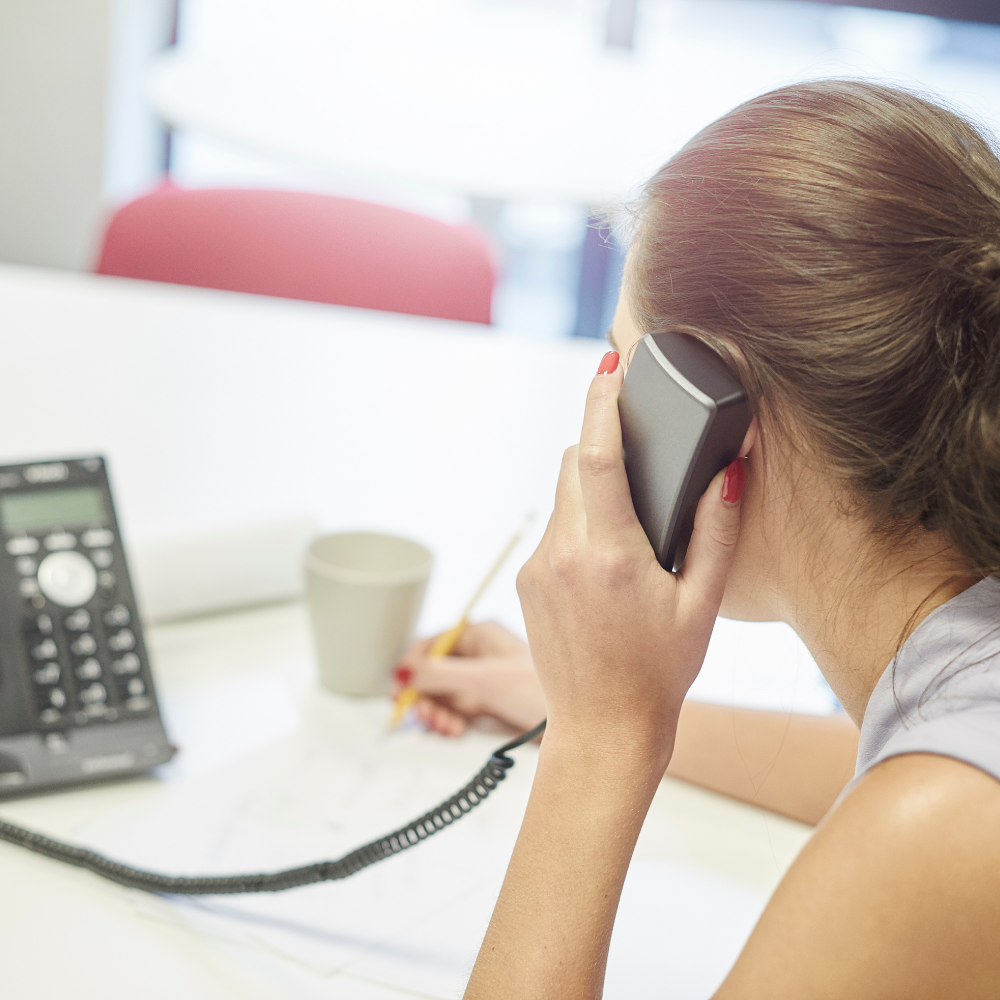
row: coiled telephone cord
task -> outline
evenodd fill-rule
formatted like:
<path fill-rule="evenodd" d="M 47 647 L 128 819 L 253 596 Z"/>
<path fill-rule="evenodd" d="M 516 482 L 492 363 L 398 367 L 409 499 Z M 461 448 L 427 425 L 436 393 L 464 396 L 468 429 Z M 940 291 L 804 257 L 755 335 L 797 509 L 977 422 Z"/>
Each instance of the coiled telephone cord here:
<path fill-rule="evenodd" d="M 0 820 L 0 840 L 89 871 L 126 887 L 157 893 L 203 895 L 274 892 L 314 883 L 345 878 L 372 864 L 408 849 L 447 827 L 483 802 L 505 777 L 514 762 L 508 753 L 542 734 L 546 724 L 545 720 L 537 727 L 497 749 L 482 770 L 460 791 L 434 809 L 403 827 L 353 851 L 338 860 L 321 862 L 280 872 L 216 877 L 167 876 L 137 869 L 117 863 L 95 852 L 63 843 Z"/>

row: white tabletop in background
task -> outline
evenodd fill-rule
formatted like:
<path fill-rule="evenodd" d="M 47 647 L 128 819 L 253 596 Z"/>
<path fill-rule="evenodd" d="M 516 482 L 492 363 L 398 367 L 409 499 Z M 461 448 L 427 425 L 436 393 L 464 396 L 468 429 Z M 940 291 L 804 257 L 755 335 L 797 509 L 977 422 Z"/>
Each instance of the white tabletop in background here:
<path fill-rule="evenodd" d="M 635 51 L 610 50 L 603 45 L 602 3 L 529 4 L 481 0 L 371 0 L 363 5 L 340 0 L 193 0 L 185 5 L 181 48 L 160 58 L 149 76 L 148 93 L 155 108 L 171 125 L 257 152 L 276 154 L 303 165 L 357 177 L 417 181 L 463 194 L 502 198 L 545 198 L 587 205 L 613 204 L 632 195 L 636 187 L 698 130 L 739 102 L 773 87 L 822 76 L 866 76 L 897 81 L 935 92 L 986 121 L 1000 121 L 1000 75 L 994 63 L 921 54 L 920 25 L 878 22 L 867 34 L 843 23 L 843 17 L 886 17 L 880 12 L 830 12 L 831 26 L 825 37 L 813 11 L 746 2 L 697 12 L 699 4 L 641 3 Z"/>
<path fill-rule="evenodd" d="M 578 438 L 584 396 L 605 346 L 592 341 L 541 342 L 477 325 L 206 290 L 0 265 L 0 323 L 4 332 L 6 385 L 0 396 L 0 461 L 106 454 L 125 544 L 308 515 L 330 530 L 371 529 L 406 534 L 429 545 L 437 558 L 423 627 L 447 626 L 528 509 L 541 514 L 532 537 L 539 538 L 552 500 L 562 451 Z M 520 617 L 514 592 L 515 557 L 480 609 L 517 627 Z"/>
<path fill-rule="evenodd" d="M 130 892 L 85 873 L 0 843 L 0 963 L 7 995 L 40 1000 L 71 994 L 77 1000 L 320 1000 L 383 1000 L 416 995 L 343 973 L 321 978 L 282 958 L 227 944 L 172 923 L 139 915 Z M 295 731 L 318 702 L 359 734 L 375 730 L 386 709 L 373 702 L 350 703 L 316 692 L 304 608 L 290 605 L 150 629 L 148 633 L 156 678 L 171 735 L 183 747 L 179 759 L 153 777 L 0 803 L 0 816 L 58 837 L 68 837 L 119 812 L 127 818 L 140 808 L 156 806 L 176 783 L 192 775 L 211 778 L 213 771 Z M 748 893 L 770 893 L 810 833 L 806 827 L 677 782 L 665 781 L 656 796 L 635 857 L 691 866 L 746 887 Z M 534 753 L 531 747 L 517 752 L 518 763 L 509 781 L 483 807 L 493 824 L 516 829 Z M 450 746 L 451 758 L 473 775 L 498 737 L 478 734 Z M 431 769 L 441 758 L 441 738 L 426 734 L 412 750 Z M 646 932 L 657 947 L 668 947 L 651 927 Z M 198 816 L 191 816 L 190 838 L 198 837 Z M 710 957 L 711 939 L 703 945 Z"/>

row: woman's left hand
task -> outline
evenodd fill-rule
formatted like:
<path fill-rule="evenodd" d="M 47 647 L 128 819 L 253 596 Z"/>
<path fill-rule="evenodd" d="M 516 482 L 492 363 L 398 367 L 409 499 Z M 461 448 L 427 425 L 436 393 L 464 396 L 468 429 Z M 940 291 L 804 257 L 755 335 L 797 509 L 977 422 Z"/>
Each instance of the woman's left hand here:
<path fill-rule="evenodd" d="M 745 462 L 741 457 L 717 475 L 700 501 L 683 571 L 676 574 L 662 570 L 634 512 L 624 465 L 618 399 L 624 372 L 614 352 L 607 356 L 588 393 L 580 445 L 564 453 L 554 511 L 538 549 L 518 574 L 518 585 L 532 656 L 545 694 L 549 721 L 546 739 L 568 740 L 577 747 L 602 748 L 617 754 L 633 749 L 662 771 L 669 759 L 678 713 L 687 690 L 700 669 L 721 602 L 740 527 L 739 501 L 745 480 Z"/>

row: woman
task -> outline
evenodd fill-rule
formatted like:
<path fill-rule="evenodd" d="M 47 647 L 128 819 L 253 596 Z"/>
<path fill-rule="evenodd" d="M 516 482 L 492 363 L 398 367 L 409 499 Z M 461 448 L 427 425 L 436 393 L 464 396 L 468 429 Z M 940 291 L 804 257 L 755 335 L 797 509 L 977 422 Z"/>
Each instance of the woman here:
<path fill-rule="evenodd" d="M 620 889 L 645 811 L 673 752 L 684 695 L 699 670 L 715 617 L 784 620 L 801 635 L 860 734 L 857 774 L 782 881 L 717 997 L 740 998 L 997 997 L 1000 993 L 1000 503 L 1000 160 L 975 128 L 951 112 L 903 91 L 861 82 L 829 81 L 788 87 L 747 102 L 699 134 L 651 180 L 639 211 L 609 353 L 588 394 L 580 444 L 565 455 L 549 529 L 517 580 L 531 649 L 549 720 L 522 829 L 466 997 L 598 997 Z M 683 571 L 676 576 L 660 570 L 632 510 L 623 465 L 616 401 L 629 351 L 643 332 L 670 329 L 699 337 L 720 352 L 745 384 L 756 416 L 737 460 L 717 477 L 702 499 Z"/>

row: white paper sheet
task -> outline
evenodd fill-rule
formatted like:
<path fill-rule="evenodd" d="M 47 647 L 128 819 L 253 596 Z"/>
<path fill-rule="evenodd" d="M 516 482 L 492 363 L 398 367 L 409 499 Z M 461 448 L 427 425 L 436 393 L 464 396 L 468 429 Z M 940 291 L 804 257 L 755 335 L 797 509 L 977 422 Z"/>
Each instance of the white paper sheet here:
<path fill-rule="evenodd" d="M 467 741 L 447 742 L 413 730 L 343 745 L 306 730 L 230 766 L 175 781 L 153 805 L 89 828 L 81 838 L 89 845 L 125 862 L 170 873 L 211 874 L 266 871 L 337 857 L 415 817 L 457 791 L 485 761 L 498 738 L 475 733 Z M 198 934 L 239 944 L 296 964 L 300 974 L 374 983 L 444 1000 L 460 996 L 482 939 L 511 853 L 533 773 L 534 751 L 529 748 L 491 799 L 451 828 L 410 850 L 343 880 L 278 893 L 219 897 L 159 897 L 134 893 L 137 913 L 182 924 Z M 730 967 L 766 902 L 766 893 L 696 864 L 668 859 L 635 861 L 626 881 L 609 960 L 606 996 L 611 1000 L 670 997 L 674 1000 L 699 1000 L 710 995 Z"/>

